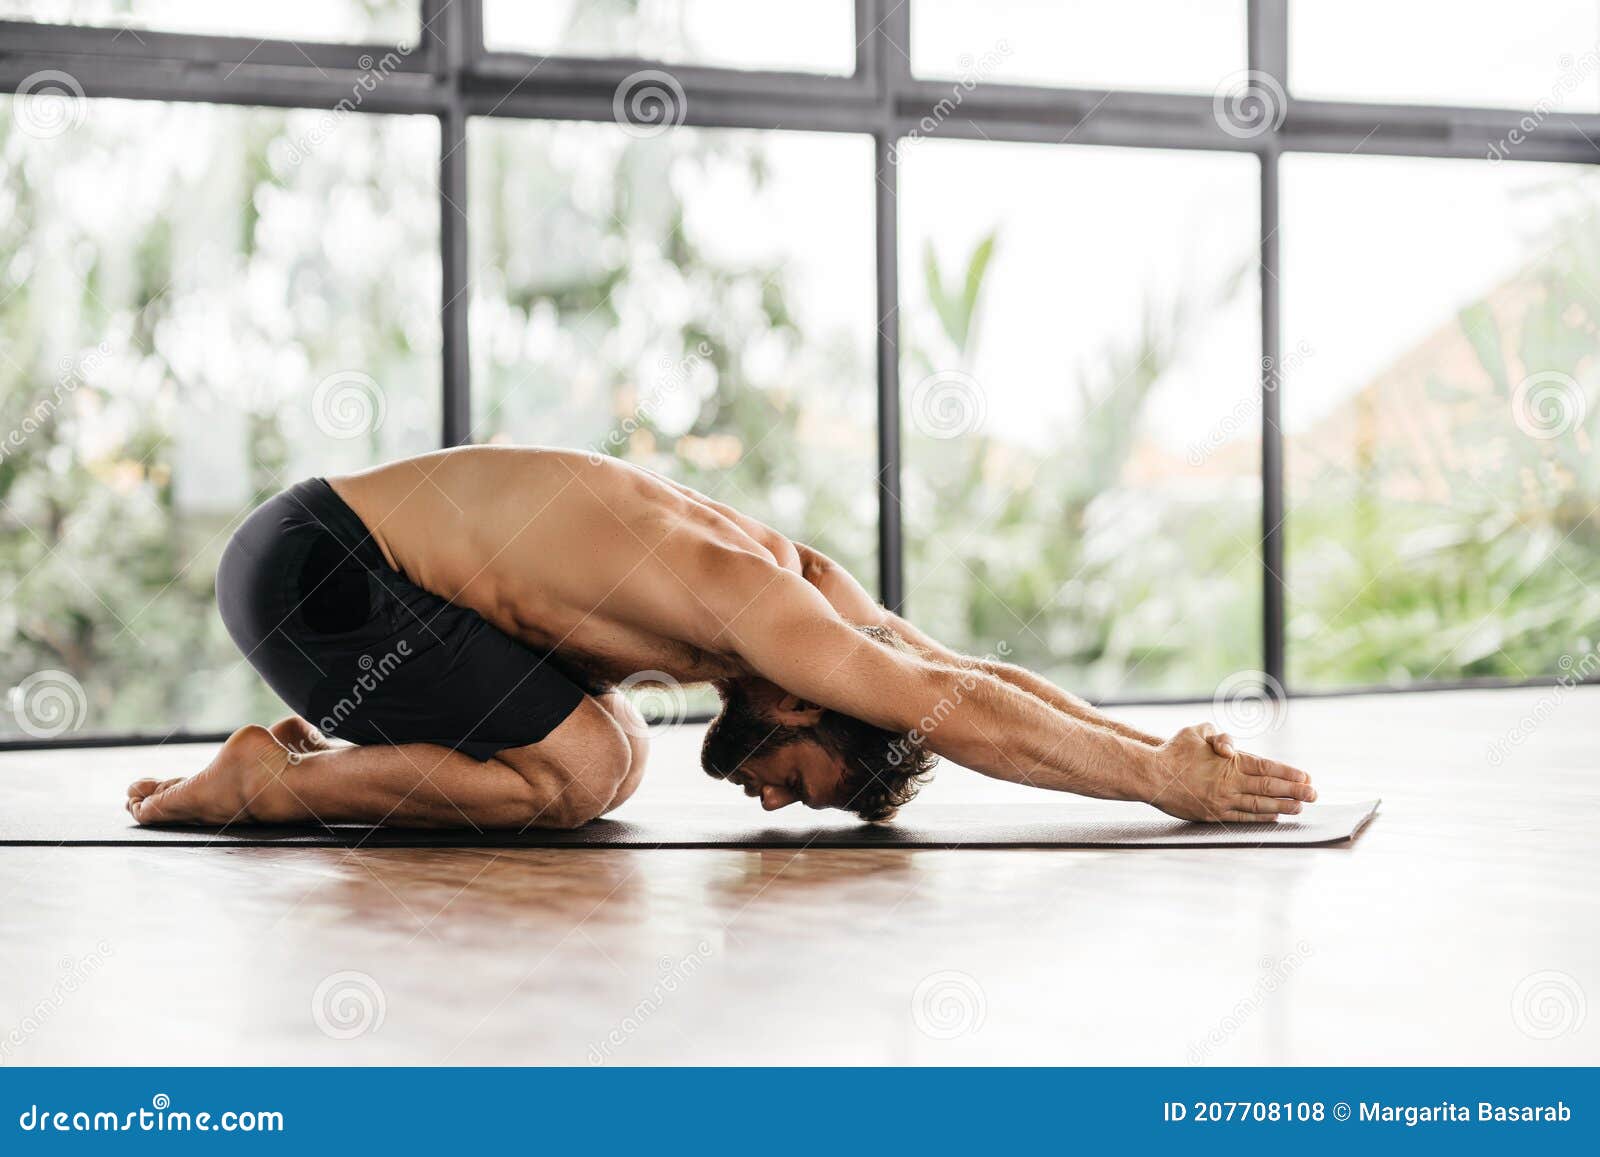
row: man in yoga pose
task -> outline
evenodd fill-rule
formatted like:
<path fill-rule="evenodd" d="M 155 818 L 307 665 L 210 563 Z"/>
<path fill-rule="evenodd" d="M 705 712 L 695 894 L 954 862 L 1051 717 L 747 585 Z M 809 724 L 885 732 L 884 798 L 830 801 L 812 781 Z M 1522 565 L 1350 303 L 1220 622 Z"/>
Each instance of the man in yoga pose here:
<path fill-rule="evenodd" d="M 469 447 L 428 454 L 352 475 L 302 482 L 260 506 L 240 527 L 220 560 L 217 604 L 234 642 L 295 714 L 270 728 L 241 727 L 206 768 L 189 778 L 132 783 L 126 806 L 139 823 L 325 822 L 480 828 L 576 827 L 621 805 L 639 785 L 647 754 L 645 723 L 614 685 L 638 677 L 714 683 L 724 703 L 704 742 L 703 765 L 773 810 L 797 801 L 885 820 L 913 795 L 938 755 L 997 778 L 1100 798 L 1145 801 L 1181 819 L 1249 824 L 1296 812 L 1316 795 L 1304 772 L 1239 751 L 1210 724 L 1187 728 L 1165 741 L 1115 722 L 1045 680 L 1014 666 L 959 657 L 877 604 L 849 574 L 821 554 L 708 497 L 618 460 L 551 448 Z"/>

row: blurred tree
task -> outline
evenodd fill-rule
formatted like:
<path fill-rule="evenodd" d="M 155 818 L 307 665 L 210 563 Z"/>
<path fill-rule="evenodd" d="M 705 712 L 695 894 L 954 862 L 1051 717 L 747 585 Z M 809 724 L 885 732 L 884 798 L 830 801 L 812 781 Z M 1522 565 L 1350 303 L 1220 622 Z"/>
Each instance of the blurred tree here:
<path fill-rule="evenodd" d="M 0 622 L 0 685 L 9 689 L 43 668 L 66 670 L 85 688 L 84 732 L 223 728 L 282 709 L 237 654 L 213 611 L 215 561 L 234 523 L 263 497 L 298 476 L 434 443 L 437 427 L 437 335 L 436 212 L 426 195 L 437 136 L 430 119 L 372 118 L 324 126 L 319 115 L 96 101 L 82 122 L 55 139 L 30 136 L 16 117 L 0 115 L 0 348 Z M 384 383 L 390 419 L 365 442 L 333 437 L 318 425 L 310 401 L 319 376 L 356 366 Z M 394 173 L 420 172 L 421 196 L 411 198 Z M 320 132 L 323 146 L 293 157 L 287 146 L 309 143 Z M 351 219 L 380 221 L 356 236 Z M 7 712 L 0 729 L 15 730 L 19 720 Z M 399 258 L 371 260 L 391 244 Z"/>
<path fill-rule="evenodd" d="M 1070 390 L 1078 401 L 1071 421 L 1057 421 L 1044 440 L 1059 451 L 1039 455 L 988 431 L 981 423 L 956 437 L 940 436 L 914 412 L 908 425 L 907 504 L 925 513 L 908 539 L 909 610 L 966 650 L 987 654 L 1004 642 L 1013 659 L 1096 695 L 1150 689 L 1206 691 L 1228 671 L 1260 665 L 1253 605 L 1238 598 L 1239 579 L 1227 580 L 1240 537 L 1258 533 L 1248 522 L 1226 523 L 1214 503 L 1198 510 L 1145 495 L 1127 477 L 1151 392 L 1173 363 L 1198 316 L 1239 289 L 1239 278 L 1229 275 L 1213 295 L 1147 296 L 1131 338 L 1113 342 L 1057 386 L 1045 372 L 1040 388 Z M 988 386 L 974 374 L 984 287 L 1000 239 L 992 231 L 975 242 L 962 270 L 948 277 L 930 244 L 922 256 L 923 281 L 940 340 L 907 348 L 907 390 L 955 369 L 980 396 Z M 1174 627 L 1200 614 L 1216 620 L 1218 629 L 1202 654 L 1182 646 Z M 965 404 L 982 410 L 982 396 Z"/>
<path fill-rule="evenodd" d="M 1357 416 L 1350 459 L 1327 460 L 1303 487 L 1309 498 L 1295 506 L 1289 521 L 1291 558 L 1300 558 L 1291 588 L 1291 672 L 1298 682 L 1327 686 L 1489 676 L 1565 675 L 1600 644 L 1600 471 L 1594 447 L 1600 432 L 1600 385 L 1595 358 L 1600 267 L 1595 255 L 1597 214 L 1586 185 L 1540 192 L 1571 197 L 1532 257 L 1512 276 L 1464 308 L 1421 347 L 1422 370 L 1400 370 L 1362 389 L 1349 405 Z M 1342 411 L 1300 437 L 1290 449 L 1317 462 L 1318 446 L 1348 441 Z"/>

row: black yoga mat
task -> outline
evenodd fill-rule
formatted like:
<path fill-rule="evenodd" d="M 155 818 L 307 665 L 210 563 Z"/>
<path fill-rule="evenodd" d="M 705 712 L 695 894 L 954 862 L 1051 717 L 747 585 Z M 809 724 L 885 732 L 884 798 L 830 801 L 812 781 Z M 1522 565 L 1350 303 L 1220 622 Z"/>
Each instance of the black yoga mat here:
<path fill-rule="evenodd" d="M 1310 805 L 1301 815 L 1266 824 L 1192 824 L 1174 820 L 1142 805 L 1041 802 L 1040 806 L 912 804 L 891 824 L 864 824 L 843 813 L 813 813 L 797 807 L 769 815 L 752 806 L 667 807 L 643 804 L 621 808 L 617 815 L 571 831 L 435 831 L 343 826 L 138 827 L 120 808 L 106 803 L 32 798 L 12 805 L 0 819 L 0 846 L 89 846 L 471 848 L 842 848 L 1242 847 L 1327 845 L 1350 842 L 1375 815 L 1379 802 Z"/>

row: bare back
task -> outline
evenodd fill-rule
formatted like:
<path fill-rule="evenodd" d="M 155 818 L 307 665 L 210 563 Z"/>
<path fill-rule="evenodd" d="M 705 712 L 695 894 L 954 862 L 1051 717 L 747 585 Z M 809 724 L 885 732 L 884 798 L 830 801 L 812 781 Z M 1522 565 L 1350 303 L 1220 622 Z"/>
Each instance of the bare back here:
<path fill-rule="evenodd" d="M 742 674 L 718 616 L 697 595 L 711 575 L 742 556 L 799 572 L 798 555 L 783 536 L 666 479 L 613 458 L 593 458 L 583 452 L 529 447 L 463 447 L 404 460 L 328 481 L 370 528 L 391 565 L 426 590 L 476 611 L 502 630 L 598 678 L 615 681 L 640 670 L 660 670 L 687 682 Z"/>

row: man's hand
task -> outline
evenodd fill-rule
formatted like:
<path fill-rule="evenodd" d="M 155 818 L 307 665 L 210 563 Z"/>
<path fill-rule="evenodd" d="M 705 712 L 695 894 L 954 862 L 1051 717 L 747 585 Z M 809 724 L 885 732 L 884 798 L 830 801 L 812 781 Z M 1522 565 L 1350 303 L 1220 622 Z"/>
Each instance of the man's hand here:
<path fill-rule="evenodd" d="M 1238 751 L 1231 738 L 1208 723 L 1186 728 L 1157 749 L 1157 778 L 1150 804 L 1180 819 L 1207 822 L 1274 822 L 1277 815 L 1299 813 L 1302 803 L 1318 798 L 1307 773 L 1278 762 Z"/>

